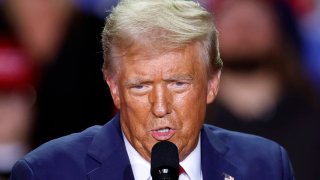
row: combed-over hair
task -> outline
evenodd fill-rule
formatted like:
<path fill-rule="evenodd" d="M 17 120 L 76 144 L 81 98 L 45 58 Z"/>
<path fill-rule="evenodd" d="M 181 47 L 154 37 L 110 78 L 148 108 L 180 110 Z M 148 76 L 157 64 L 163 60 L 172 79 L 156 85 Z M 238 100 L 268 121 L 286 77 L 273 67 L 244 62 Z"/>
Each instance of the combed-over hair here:
<path fill-rule="evenodd" d="M 219 48 L 217 37 L 217 32 L 213 20 L 213 16 L 197 3 L 190 0 L 121 0 L 117 6 L 113 8 L 110 14 L 106 19 L 105 26 L 102 35 L 102 40 L 104 55 L 104 61 L 103 70 L 105 75 L 112 76 L 116 73 L 117 61 L 115 57 L 119 56 L 119 52 L 124 53 L 134 45 L 138 44 L 148 50 L 152 52 L 162 53 L 185 47 L 185 46 L 196 42 L 200 44 L 199 48 L 201 57 L 205 64 L 209 75 L 213 72 L 222 68 L 223 64 L 220 57 Z"/>

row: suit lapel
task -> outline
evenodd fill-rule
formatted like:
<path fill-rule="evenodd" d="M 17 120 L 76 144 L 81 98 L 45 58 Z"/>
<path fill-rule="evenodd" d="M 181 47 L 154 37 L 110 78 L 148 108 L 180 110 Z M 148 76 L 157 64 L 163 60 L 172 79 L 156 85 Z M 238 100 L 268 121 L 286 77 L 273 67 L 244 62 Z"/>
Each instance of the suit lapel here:
<path fill-rule="evenodd" d="M 132 169 L 130 163 L 123 140 L 121 129 L 120 127 L 119 114 L 117 114 L 112 120 L 102 127 L 101 131 L 95 136 L 91 145 L 88 151 L 88 155 L 86 159 L 86 163 L 87 175 L 90 180 L 112 179 L 127 180 L 134 180 Z"/>
<path fill-rule="evenodd" d="M 102 127 L 101 131 L 95 136 L 91 145 L 89 148 L 86 160 L 87 177 L 91 180 L 111 179 L 124 180 L 134 180 L 133 173 L 123 140 L 120 124 L 119 113 L 112 120 Z M 210 129 L 204 125 L 204 126 L 201 132 L 201 162 L 203 178 L 205 180 L 225 180 L 226 175 L 230 175 L 236 180 L 240 180 L 241 178 L 237 168 L 225 158 L 225 154 L 228 152 L 228 148 L 221 140 L 216 137 Z"/>
<path fill-rule="evenodd" d="M 219 139 L 214 135 L 210 129 L 204 125 L 204 126 L 201 132 L 201 160 L 203 179 L 206 180 L 223 180 L 227 179 L 228 175 L 234 178 L 234 180 L 240 180 L 241 178 L 237 168 L 230 162 L 225 158 L 225 154 L 228 152 L 229 148 Z"/>

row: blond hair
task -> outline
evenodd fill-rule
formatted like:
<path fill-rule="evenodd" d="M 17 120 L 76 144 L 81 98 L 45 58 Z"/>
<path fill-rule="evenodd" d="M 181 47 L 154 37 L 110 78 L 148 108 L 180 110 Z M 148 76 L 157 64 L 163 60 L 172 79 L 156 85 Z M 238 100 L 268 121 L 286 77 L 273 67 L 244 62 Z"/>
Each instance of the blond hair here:
<path fill-rule="evenodd" d="M 124 53 L 130 49 L 135 44 L 141 45 L 147 50 L 160 53 L 177 49 L 196 42 L 200 44 L 199 52 L 204 62 L 207 69 L 207 73 L 210 74 L 214 71 L 222 69 L 223 64 L 220 57 L 219 48 L 217 37 L 217 31 L 214 25 L 212 15 L 197 3 L 190 0 L 121 0 L 117 6 L 113 8 L 110 14 L 106 19 L 105 26 L 102 35 L 102 40 L 104 55 L 104 61 L 103 70 L 106 75 L 114 76 L 116 68 L 115 56 L 120 52 Z"/>

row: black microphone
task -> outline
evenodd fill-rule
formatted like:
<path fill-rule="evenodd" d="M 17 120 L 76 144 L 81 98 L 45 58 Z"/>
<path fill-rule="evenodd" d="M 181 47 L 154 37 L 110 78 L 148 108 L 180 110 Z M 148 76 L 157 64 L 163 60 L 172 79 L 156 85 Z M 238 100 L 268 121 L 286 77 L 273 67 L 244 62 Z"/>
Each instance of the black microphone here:
<path fill-rule="evenodd" d="M 179 159 L 178 150 L 175 144 L 171 142 L 167 141 L 160 141 L 153 146 L 151 154 L 151 175 L 153 180 L 178 180 L 179 176 Z"/>

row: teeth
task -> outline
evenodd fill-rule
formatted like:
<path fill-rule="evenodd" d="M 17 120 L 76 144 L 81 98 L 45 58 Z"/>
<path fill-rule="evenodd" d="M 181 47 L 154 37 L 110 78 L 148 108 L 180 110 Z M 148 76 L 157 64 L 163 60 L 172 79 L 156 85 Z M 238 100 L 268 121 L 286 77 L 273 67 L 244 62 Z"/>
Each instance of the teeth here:
<path fill-rule="evenodd" d="M 169 128 L 163 128 L 165 129 L 161 129 L 157 130 L 157 132 L 164 133 L 169 132 Z"/>

